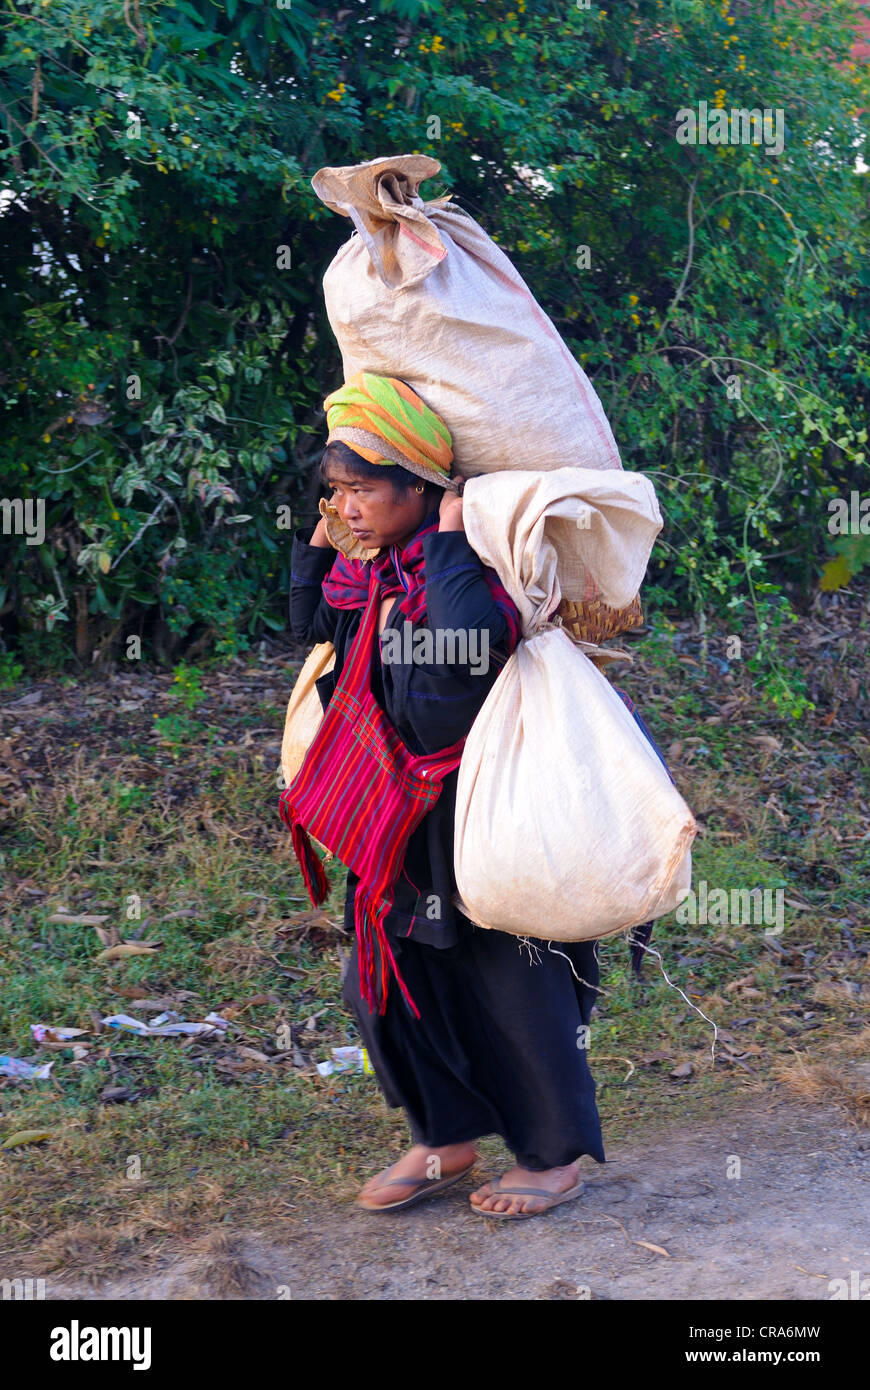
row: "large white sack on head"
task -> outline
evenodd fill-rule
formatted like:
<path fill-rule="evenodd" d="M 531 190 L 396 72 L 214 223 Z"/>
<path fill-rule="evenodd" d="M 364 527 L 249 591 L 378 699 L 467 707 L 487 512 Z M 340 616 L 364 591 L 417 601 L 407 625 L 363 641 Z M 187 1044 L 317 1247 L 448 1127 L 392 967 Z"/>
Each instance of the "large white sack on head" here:
<path fill-rule="evenodd" d="M 694 818 L 651 745 L 616 691 L 564 631 L 545 622 L 564 591 L 560 548 L 570 556 L 576 541 L 563 531 L 582 519 L 575 580 L 598 584 L 603 601 L 619 605 L 639 588 L 661 522 L 652 485 L 639 474 L 598 474 L 567 468 L 548 474 L 504 473 L 469 480 L 463 495 L 463 518 L 470 545 L 497 573 L 521 612 L 523 637 L 494 684 L 468 735 L 459 769 L 456 802 L 454 857 L 459 909 L 481 926 L 551 940 L 578 940 L 608 936 L 671 911 L 690 889 Z"/>
<path fill-rule="evenodd" d="M 654 542 L 663 524 L 654 486 L 644 475 L 620 469 L 599 470 L 565 467 L 545 473 L 511 469 L 467 480 L 463 494 L 463 524 L 468 541 L 484 563 L 495 569 L 522 616 L 524 631 L 535 630 L 562 598 L 579 603 L 598 599 L 616 609 L 625 607 L 640 590 Z"/>
<path fill-rule="evenodd" d="M 439 199 L 427 203 L 416 193 L 420 182 L 440 171 L 441 163 L 424 155 L 406 155 L 372 160 L 360 165 L 321 169 L 310 182 L 328 207 L 351 218 L 357 231 L 335 256 L 323 278 L 327 314 L 341 351 L 345 378 L 360 370 L 396 377 L 408 383 L 447 424 L 453 440 L 455 474 L 461 478 L 501 469 L 551 469 L 566 465 L 610 469 L 622 467 L 616 443 L 593 386 L 509 259 L 473 218 Z"/>

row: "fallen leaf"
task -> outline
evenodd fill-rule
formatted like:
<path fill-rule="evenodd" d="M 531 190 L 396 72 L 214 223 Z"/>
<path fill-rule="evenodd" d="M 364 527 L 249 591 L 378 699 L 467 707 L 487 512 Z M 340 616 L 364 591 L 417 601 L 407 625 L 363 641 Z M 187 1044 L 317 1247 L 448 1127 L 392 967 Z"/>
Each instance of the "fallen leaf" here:
<path fill-rule="evenodd" d="M 73 915 L 62 913 L 54 913 L 48 917 L 47 922 L 52 923 L 96 926 L 109 919 L 109 914 L 101 915 L 83 914 Z"/>
<path fill-rule="evenodd" d="M 8 703 L 5 707 L 10 709 L 14 708 L 31 706 L 39 703 L 42 699 L 42 691 L 33 691 L 14 701 Z"/>
<path fill-rule="evenodd" d="M 148 943 L 122 942 L 100 952 L 95 958 L 96 961 L 123 959 L 139 955 L 150 955 L 157 949 L 160 943 L 152 942 Z"/>
<path fill-rule="evenodd" d="M 28 1129 L 14 1132 L 0 1145 L 0 1149 L 5 1150 L 24 1145 L 38 1143 L 54 1137 L 55 1131 L 43 1129 Z"/>
<path fill-rule="evenodd" d="M 670 1073 L 670 1078 L 680 1080 L 688 1078 L 694 1073 L 694 1068 L 692 1063 L 687 1061 L 679 1064 Z"/>
<path fill-rule="evenodd" d="M 135 1098 L 135 1094 L 124 1086 L 111 1086 L 105 1088 L 100 1095 L 100 1101 L 105 1104 L 115 1104 L 130 1101 Z"/>
<path fill-rule="evenodd" d="M 653 1243 L 643 1240 L 635 1240 L 634 1243 L 660 1255 L 670 1258 L 669 1252 L 662 1247 Z"/>
<path fill-rule="evenodd" d="M 725 992 L 731 992 L 735 990 L 745 988 L 756 983 L 756 977 L 754 972 L 753 972 L 728 983 L 725 987 Z"/>
<path fill-rule="evenodd" d="M 734 1065 L 749 1073 L 751 1076 L 752 1072 L 752 1069 L 748 1062 L 742 1057 L 735 1056 L 729 1059 Z"/>

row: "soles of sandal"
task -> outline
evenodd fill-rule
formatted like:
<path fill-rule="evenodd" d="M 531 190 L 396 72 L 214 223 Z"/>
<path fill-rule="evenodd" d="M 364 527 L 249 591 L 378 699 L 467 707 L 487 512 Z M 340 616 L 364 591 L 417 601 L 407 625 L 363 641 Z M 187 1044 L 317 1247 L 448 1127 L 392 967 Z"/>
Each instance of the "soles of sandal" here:
<path fill-rule="evenodd" d="M 585 1189 L 586 1183 L 578 1185 L 577 1190 L 573 1189 L 563 1194 L 554 1194 L 554 1200 L 548 1201 L 546 1205 L 535 1211 L 527 1212 L 501 1212 L 482 1209 L 471 1203 L 471 1210 L 483 1217 L 494 1219 L 522 1220 L 544 1215 L 556 1207 L 564 1203 L 575 1199 L 581 1195 Z M 504 1193 L 505 1196 L 520 1195 Z"/>
<path fill-rule="evenodd" d="M 427 1183 L 411 1193 L 408 1197 L 397 1202 L 384 1205 L 369 1205 L 357 1199 L 355 1205 L 365 1211 L 375 1213 L 394 1211 L 406 1208 L 432 1197 L 445 1190 L 469 1174 L 474 1166 L 473 1164 L 464 1170 L 448 1178 L 439 1180 L 433 1183 Z"/>

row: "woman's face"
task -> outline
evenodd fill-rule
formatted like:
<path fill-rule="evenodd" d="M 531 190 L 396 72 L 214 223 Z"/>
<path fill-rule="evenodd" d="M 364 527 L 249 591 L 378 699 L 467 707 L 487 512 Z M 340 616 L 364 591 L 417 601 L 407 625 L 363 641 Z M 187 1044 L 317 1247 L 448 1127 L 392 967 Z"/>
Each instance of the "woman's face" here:
<path fill-rule="evenodd" d="M 337 510 L 341 519 L 367 548 L 386 547 L 393 544 L 401 545 L 415 532 L 433 505 L 425 499 L 425 494 L 410 490 L 400 500 L 393 494 L 393 486 L 388 477 L 376 480 L 356 475 L 342 462 L 334 461 L 327 466 L 328 484 L 333 490 L 329 501 Z"/>

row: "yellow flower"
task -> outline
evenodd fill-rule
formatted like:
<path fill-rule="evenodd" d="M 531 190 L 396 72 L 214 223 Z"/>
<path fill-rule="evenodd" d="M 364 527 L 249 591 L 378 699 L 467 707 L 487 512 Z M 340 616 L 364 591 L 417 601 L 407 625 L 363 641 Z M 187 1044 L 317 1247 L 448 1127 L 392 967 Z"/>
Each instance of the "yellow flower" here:
<path fill-rule="evenodd" d="M 638 303 L 638 296 L 633 293 L 629 295 L 629 303 L 633 306 Z"/>
<path fill-rule="evenodd" d="M 640 325 L 640 320 L 639 316 L 634 312 L 631 316 L 632 320 L 636 325 Z"/>

